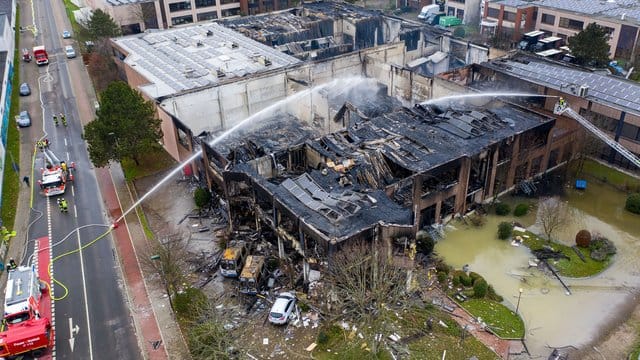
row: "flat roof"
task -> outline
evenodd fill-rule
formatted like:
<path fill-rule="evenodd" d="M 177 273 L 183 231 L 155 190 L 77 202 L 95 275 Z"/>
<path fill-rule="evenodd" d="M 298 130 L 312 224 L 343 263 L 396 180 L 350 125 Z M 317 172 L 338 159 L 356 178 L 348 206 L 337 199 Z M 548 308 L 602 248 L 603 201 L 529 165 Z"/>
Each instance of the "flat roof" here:
<path fill-rule="evenodd" d="M 520 54 L 511 58 L 496 59 L 481 65 L 515 77 L 567 93 L 571 93 L 574 88 L 574 94 L 578 94 L 580 86 L 585 85 L 590 87 L 586 98 L 594 102 L 599 103 L 628 112 L 640 115 L 640 84 L 623 78 L 594 72 L 589 70 L 523 54 Z"/>
<path fill-rule="evenodd" d="M 537 55 L 545 57 L 556 55 L 560 53 L 563 53 L 563 51 L 559 49 L 549 49 L 544 51 L 538 52 L 535 54 Z"/>
<path fill-rule="evenodd" d="M 128 53 L 124 61 L 148 80 L 150 84 L 139 86 L 142 91 L 154 98 L 172 95 L 188 90 L 214 85 L 231 78 L 240 78 L 248 75 L 265 72 L 290 66 L 301 61 L 242 35 L 217 23 L 207 23 L 167 30 L 156 31 L 124 37 L 111 39 L 114 43 Z"/>
<path fill-rule="evenodd" d="M 491 2 L 498 4 L 516 8 L 537 6 L 537 7 L 553 9 L 574 13 L 583 14 L 592 17 L 598 17 L 617 18 L 619 22 L 623 21 L 620 17 L 625 16 L 625 20 L 629 22 L 640 23 L 640 2 L 637 0 L 617 0 L 613 1 L 597 0 L 499 0 Z"/>
<path fill-rule="evenodd" d="M 536 31 L 532 31 L 524 34 L 525 36 L 536 37 L 534 36 L 539 36 L 545 34 L 543 31 L 539 31 L 540 30 Z"/>
<path fill-rule="evenodd" d="M 562 40 L 562 38 L 553 36 L 549 37 L 547 37 L 540 40 L 539 41 L 539 42 L 546 43 L 551 43 L 557 41 Z"/>

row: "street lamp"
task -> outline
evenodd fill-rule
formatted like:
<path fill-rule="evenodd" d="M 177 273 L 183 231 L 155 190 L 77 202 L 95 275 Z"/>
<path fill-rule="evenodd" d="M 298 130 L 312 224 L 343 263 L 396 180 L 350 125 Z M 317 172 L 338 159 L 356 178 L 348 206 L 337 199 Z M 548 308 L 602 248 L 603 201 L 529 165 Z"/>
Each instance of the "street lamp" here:
<path fill-rule="evenodd" d="M 518 314 L 519 306 L 522 294 L 524 290 L 522 289 L 524 288 L 519 288 L 519 292 L 517 304 L 515 313 Z"/>

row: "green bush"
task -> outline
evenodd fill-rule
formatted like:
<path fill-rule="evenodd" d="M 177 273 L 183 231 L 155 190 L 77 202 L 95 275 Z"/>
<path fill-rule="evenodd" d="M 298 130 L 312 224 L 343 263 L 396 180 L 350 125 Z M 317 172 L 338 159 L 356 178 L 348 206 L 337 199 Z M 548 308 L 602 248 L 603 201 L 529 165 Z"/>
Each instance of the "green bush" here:
<path fill-rule="evenodd" d="M 509 205 L 505 203 L 497 203 L 495 207 L 495 212 L 496 214 L 501 216 L 505 216 L 510 214 L 511 210 Z"/>
<path fill-rule="evenodd" d="M 453 276 L 452 279 L 452 284 L 454 287 L 458 287 L 460 284 L 460 277 L 458 276 Z"/>
<path fill-rule="evenodd" d="M 614 244 L 608 239 L 601 236 L 598 236 L 592 240 L 589 247 L 591 251 L 590 256 L 593 260 L 602 261 L 606 260 L 608 256 L 615 254 L 617 250 Z"/>
<path fill-rule="evenodd" d="M 469 276 L 464 273 L 463 272 L 460 276 L 460 283 L 466 287 L 471 286 L 473 285 L 473 281 L 470 276 Z"/>
<path fill-rule="evenodd" d="M 478 280 L 473 287 L 474 293 L 474 297 L 479 298 L 483 298 L 486 296 L 488 289 L 488 285 L 486 281 L 484 280 Z"/>
<path fill-rule="evenodd" d="M 437 272 L 437 278 L 439 283 L 444 284 L 447 278 L 447 274 L 443 272 Z"/>
<path fill-rule="evenodd" d="M 635 214 L 640 214 L 640 193 L 630 194 L 626 201 L 625 208 L 627 210 Z"/>
<path fill-rule="evenodd" d="M 437 272 L 444 272 L 445 274 L 449 274 L 451 269 L 451 267 L 445 263 L 442 259 L 438 258 L 437 257 L 435 267 Z"/>
<path fill-rule="evenodd" d="M 528 212 L 529 208 L 528 204 L 521 203 L 516 206 L 514 210 L 514 216 L 518 217 L 526 215 Z"/>
<path fill-rule="evenodd" d="M 181 293 L 176 294 L 173 302 L 176 314 L 181 318 L 187 320 L 195 320 L 202 314 L 208 305 L 208 301 L 206 295 L 200 289 L 194 288 L 187 288 Z"/>
<path fill-rule="evenodd" d="M 318 345 L 326 345 L 333 338 L 339 336 L 342 331 L 342 329 L 336 325 L 332 325 L 332 326 L 326 328 L 319 331 L 317 338 L 317 341 Z"/>
<path fill-rule="evenodd" d="M 513 230 L 513 226 L 511 223 L 507 222 L 501 222 L 498 227 L 498 235 L 499 239 L 504 240 L 505 240 L 511 237 Z"/>
<path fill-rule="evenodd" d="M 472 280 L 473 284 L 474 283 L 479 279 L 483 279 L 481 275 L 475 272 L 470 272 L 469 275 Z"/>

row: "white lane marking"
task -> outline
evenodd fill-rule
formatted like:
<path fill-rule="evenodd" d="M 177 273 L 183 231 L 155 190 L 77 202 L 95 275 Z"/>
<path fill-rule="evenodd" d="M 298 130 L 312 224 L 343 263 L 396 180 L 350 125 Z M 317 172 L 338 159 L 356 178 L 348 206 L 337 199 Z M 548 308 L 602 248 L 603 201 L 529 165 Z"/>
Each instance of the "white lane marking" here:
<path fill-rule="evenodd" d="M 75 197 L 75 193 L 74 186 L 71 186 L 71 188 L 72 196 Z"/>
<path fill-rule="evenodd" d="M 67 139 L 65 136 L 64 140 L 65 148 L 68 144 L 67 143 Z"/>
<path fill-rule="evenodd" d="M 70 156 L 69 152 L 66 152 L 67 156 L 67 162 L 70 163 Z"/>
<path fill-rule="evenodd" d="M 77 208 L 74 203 L 74 214 L 76 218 L 78 217 Z"/>
<path fill-rule="evenodd" d="M 79 251 L 79 255 L 81 266 L 81 275 L 83 287 L 83 291 L 85 307 L 85 313 L 87 321 L 87 334 L 91 334 L 90 320 L 89 315 L 88 302 L 85 273 L 84 270 L 83 254 L 80 235 L 80 231 L 76 231 L 77 235 Z M 93 359 L 92 345 L 91 336 L 88 336 L 89 342 L 89 351 L 90 359 Z"/>

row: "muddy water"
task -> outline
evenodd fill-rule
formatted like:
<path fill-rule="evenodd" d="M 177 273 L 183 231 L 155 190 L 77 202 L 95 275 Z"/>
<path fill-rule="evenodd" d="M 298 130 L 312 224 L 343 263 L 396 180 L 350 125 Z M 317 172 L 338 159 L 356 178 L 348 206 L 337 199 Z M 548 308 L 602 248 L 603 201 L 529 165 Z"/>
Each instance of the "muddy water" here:
<path fill-rule="evenodd" d="M 506 242 L 497 239 L 497 225 L 502 221 L 514 219 L 534 231 L 538 229 L 533 215 L 523 219 L 490 216 L 486 225 L 482 229 L 470 228 L 458 222 L 436 246 L 435 250 L 451 265 L 459 268 L 466 264 L 470 264 L 470 269 L 483 275 L 505 299 L 505 304 L 515 309 L 518 300 L 519 288 L 523 289 L 519 309 L 527 327 L 526 342 L 533 357 L 548 355 L 553 347 L 582 346 L 597 338 L 614 318 L 624 318 L 629 302 L 634 301 L 633 293 L 640 287 L 640 264 L 637 260 L 640 256 L 640 217 L 627 213 L 623 208 L 626 195 L 615 191 L 610 187 L 589 182 L 586 192 L 570 190 L 565 198 L 570 207 L 572 221 L 554 236 L 560 241 L 573 244 L 576 232 L 582 229 L 598 232 L 612 240 L 618 249 L 612 265 L 600 275 L 584 279 L 565 279 L 573 294 L 567 295 L 558 281 L 533 268 L 528 268 L 528 259 L 532 257 L 527 247 L 515 247 Z"/>

